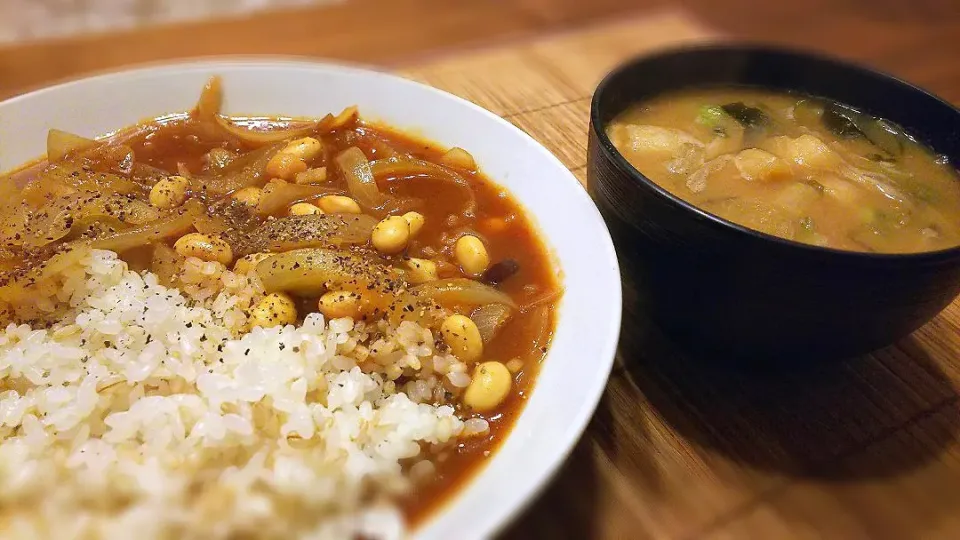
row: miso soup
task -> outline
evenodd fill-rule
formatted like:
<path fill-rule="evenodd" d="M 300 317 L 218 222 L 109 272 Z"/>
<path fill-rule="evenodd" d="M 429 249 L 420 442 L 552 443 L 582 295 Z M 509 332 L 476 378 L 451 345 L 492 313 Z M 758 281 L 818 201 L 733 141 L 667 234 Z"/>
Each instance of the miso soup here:
<path fill-rule="evenodd" d="M 887 253 L 907 253 L 942 249 L 960 245 L 960 178 L 946 158 L 936 155 L 892 122 L 865 114 L 841 103 L 804 95 L 735 88 L 693 90 L 666 95 L 631 107 L 612 121 L 606 134 L 625 158 L 648 178 L 680 198 L 715 215 L 759 231 L 798 242 L 846 250 Z"/>

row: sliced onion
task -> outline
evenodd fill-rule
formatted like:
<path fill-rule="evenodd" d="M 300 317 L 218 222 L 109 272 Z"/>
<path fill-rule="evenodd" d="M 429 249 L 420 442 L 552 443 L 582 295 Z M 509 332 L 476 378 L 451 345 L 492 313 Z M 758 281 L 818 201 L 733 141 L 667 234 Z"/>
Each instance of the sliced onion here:
<path fill-rule="evenodd" d="M 314 296 L 323 292 L 328 287 L 365 293 L 369 291 L 381 299 L 389 298 L 387 271 L 385 267 L 369 259 L 353 253 L 321 248 L 311 248 L 288 251 L 265 259 L 256 265 L 256 270 L 267 292 L 284 291 L 306 296 Z"/>
<path fill-rule="evenodd" d="M 364 210 L 370 210 L 381 206 L 386 200 L 378 188 L 369 162 L 361 150 L 356 147 L 351 147 L 340 153 L 335 159 L 346 180 L 350 194 Z"/>
<path fill-rule="evenodd" d="M 194 226 L 199 233 L 218 235 L 230 229 L 230 225 L 226 223 L 223 219 L 217 216 L 208 215 L 204 213 L 197 217 L 194 221 Z"/>
<path fill-rule="evenodd" d="M 240 250 L 242 254 L 273 251 L 277 252 L 298 249 L 348 244 L 365 244 L 378 220 L 370 216 L 359 214 L 319 214 L 313 215 L 291 216 L 268 221 L 249 234 L 249 243 Z"/>
<path fill-rule="evenodd" d="M 47 158 L 50 163 L 57 163 L 61 161 L 68 155 L 78 151 L 90 148 L 98 144 L 97 141 L 77 135 L 56 129 L 49 129 L 47 137 Z"/>
<path fill-rule="evenodd" d="M 559 288 L 553 288 L 545 291 L 527 301 L 521 306 L 520 311 L 525 313 L 539 307 L 553 303 L 560 299 L 563 294 L 563 290 Z"/>
<path fill-rule="evenodd" d="M 369 141 L 369 145 L 374 151 L 375 159 L 384 159 L 396 156 L 399 153 L 393 147 L 379 138 L 371 137 Z"/>
<path fill-rule="evenodd" d="M 23 187 L 19 198 L 35 206 L 45 204 L 53 198 L 83 190 L 104 193 L 130 194 L 144 193 L 149 190 L 135 181 L 110 172 L 99 172 L 84 168 L 79 160 L 68 160 L 61 163 L 48 165 L 41 172 L 34 173 Z"/>
<path fill-rule="evenodd" d="M 119 233 L 107 236 L 91 242 L 85 241 L 79 242 L 94 249 L 101 249 L 121 252 L 133 248 L 154 243 L 162 239 L 183 234 L 193 229 L 194 220 L 204 212 L 203 206 L 196 199 L 190 199 L 183 206 L 154 222 Z"/>
<path fill-rule="evenodd" d="M 122 228 L 149 223 L 159 218 L 159 213 L 155 208 L 139 200 L 132 200 L 120 194 L 104 195 L 96 192 L 82 191 L 56 198 L 32 213 L 26 221 L 22 238 L 22 245 L 26 248 L 38 248 L 62 239 L 73 230 L 81 230 L 95 223 L 108 223 L 115 227 Z"/>
<path fill-rule="evenodd" d="M 21 264 L 22 260 L 16 253 L 8 249 L 0 248 L 0 276 L 7 272 L 16 268 Z"/>
<path fill-rule="evenodd" d="M 270 159 L 283 147 L 283 143 L 263 147 L 242 155 L 232 161 L 217 174 L 209 177 L 192 176 L 192 190 L 197 193 L 204 193 L 219 197 L 224 196 L 234 191 L 245 187 L 262 184 L 265 174 L 264 170 Z"/>
<path fill-rule="evenodd" d="M 376 160 L 370 163 L 370 170 L 376 178 L 385 176 L 403 178 L 426 176 L 454 184 L 460 188 L 465 198 L 463 211 L 464 215 L 474 215 L 477 206 L 474 193 L 467 180 L 457 173 L 437 164 L 408 156 L 395 156 L 390 158 Z"/>
<path fill-rule="evenodd" d="M 213 76 L 208 81 L 203 88 L 196 107 L 197 117 L 200 122 L 208 124 L 212 124 L 215 120 L 221 109 L 223 100 L 222 81 L 219 76 Z"/>
<path fill-rule="evenodd" d="M 288 183 L 281 181 L 274 181 L 267 184 L 264 188 L 257 206 L 257 212 L 261 215 L 274 215 L 281 212 L 294 203 L 315 199 L 323 195 L 332 194 L 337 192 L 336 188 L 308 184 L 304 185 Z"/>
<path fill-rule="evenodd" d="M 477 170 L 477 165 L 475 160 L 471 154 L 462 148 L 457 147 L 453 147 L 442 156 L 440 160 L 443 165 L 449 167 L 453 167 L 471 171 Z"/>
<path fill-rule="evenodd" d="M 217 147 L 212 149 L 203 157 L 206 165 L 205 169 L 214 170 L 214 171 L 223 169 L 239 156 L 236 153 L 226 149 Z"/>
<path fill-rule="evenodd" d="M 461 304 L 479 306 L 498 303 L 517 310 L 517 305 L 511 297 L 503 292 L 479 282 L 464 278 L 452 278 L 432 281 L 417 286 L 411 289 L 413 293 L 427 297 L 442 305 L 452 305 Z"/>
<path fill-rule="evenodd" d="M 531 345 L 528 354 L 523 356 L 528 357 L 542 355 L 544 350 L 548 345 L 552 337 L 551 312 L 550 306 L 546 305 L 541 305 L 528 312 L 525 317 L 526 325 L 523 332 L 524 338 Z"/>
<path fill-rule="evenodd" d="M 107 170 L 124 177 L 129 178 L 133 171 L 135 163 L 133 150 L 130 146 L 124 145 L 105 145 L 96 149 L 91 152 L 93 158 L 99 162 L 100 170 Z"/>
<path fill-rule="evenodd" d="M 248 144 L 255 145 L 269 144 L 301 137 L 316 131 L 320 122 L 315 121 L 311 121 L 300 127 L 278 130 L 272 130 L 266 131 L 247 128 L 236 124 L 229 117 L 222 115 L 215 115 L 214 119 L 217 124 L 222 130 Z"/>
<path fill-rule="evenodd" d="M 512 315 L 512 310 L 504 304 L 487 304 L 474 310 L 470 317 L 472 321 L 476 324 L 483 342 L 488 343 L 493 339 L 510 319 Z"/>
<path fill-rule="evenodd" d="M 469 187 L 469 183 L 459 174 L 444 167 L 430 162 L 409 156 L 397 156 L 375 160 L 369 164 L 374 176 L 390 176 L 403 177 L 423 175 L 432 176 L 455 183 L 461 186 Z"/>
<path fill-rule="evenodd" d="M 342 110 L 331 122 L 331 129 L 338 129 L 343 127 L 354 120 L 358 117 L 358 108 L 354 104 L 353 106 L 349 106 Z"/>

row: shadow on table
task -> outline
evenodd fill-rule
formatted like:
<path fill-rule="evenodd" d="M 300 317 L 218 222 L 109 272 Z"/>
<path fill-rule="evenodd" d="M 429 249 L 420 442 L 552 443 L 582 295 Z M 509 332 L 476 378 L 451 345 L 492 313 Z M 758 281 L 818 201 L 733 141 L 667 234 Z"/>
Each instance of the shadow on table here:
<path fill-rule="evenodd" d="M 957 407 L 941 407 L 955 399 L 955 391 L 947 376 L 912 337 L 872 355 L 833 363 L 825 363 L 779 372 L 756 373 L 687 359 L 653 324 L 625 312 L 625 322 L 633 331 L 622 333 L 621 351 L 633 382 L 665 420 L 691 442 L 749 467 L 778 472 L 788 476 L 834 480 L 891 476 L 918 467 L 940 455 L 957 437 L 957 430 L 937 431 L 911 452 L 852 467 L 845 465 L 846 459 L 937 409 L 940 414 L 958 415 Z M 960 421 L 948 421 L 949 426 L 960 426 Z"/>
<path fill-rule="evenodd" d="M 503 540 L 559 539 L 586 539 L 595 537 L 597 493 L 598 484 L 594 445 L 590 437 L 584 437 L 578 443 L 558 473 L 545 490 L 513 523 L 498 539 Z M 605 394 L 586 431 L 591 432 L 601 429 L 597 426 L 609 424 L 610 405 Z"/>

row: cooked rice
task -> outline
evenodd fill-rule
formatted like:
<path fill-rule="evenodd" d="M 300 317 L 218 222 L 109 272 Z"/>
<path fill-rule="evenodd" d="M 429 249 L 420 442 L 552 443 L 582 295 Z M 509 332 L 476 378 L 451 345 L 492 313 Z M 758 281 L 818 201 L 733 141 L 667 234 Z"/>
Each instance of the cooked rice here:
<path fill-rule="evenodd" d="M 256 275 L 240 276 L 217 264 L 188 259 L 175 290 L 162 286 L 153 274 L 133 272 L 112 252 L 94 251 L 63 273 L 63 288 L 49 301 L 68 305 L 68 311 L 47 329 L 11 324 L 0 335 L 0 538 L 214 539 L 219 538 L 396 538 L 402 536 L 404 520 L 389 498 L 409 488 L 411 479 L 433 475 L 432 457 L 455 444 L 456 437 L 486 433 L 488 427 L 483 419 L 461 421 L 447 402 L 470 382 L 465 364 L 435 349 L 431 331 L 406 321 L 398 327 L 340 319 L 328 321 L 315 312 L 300 325 L 246 331 L 246 309 L 264 295 Z"/>

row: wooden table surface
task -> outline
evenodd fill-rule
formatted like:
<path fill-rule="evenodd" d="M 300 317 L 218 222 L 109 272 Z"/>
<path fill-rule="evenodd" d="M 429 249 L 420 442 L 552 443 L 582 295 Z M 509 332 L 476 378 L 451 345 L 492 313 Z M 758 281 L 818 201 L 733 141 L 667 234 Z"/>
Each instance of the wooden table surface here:
<path fill-rule="evenodd" d="M 607 390 L 587 432 L 554 482 L 503 536 L 507 539 L 781 538 L 902 539 L 960 538 L 960 308 L 957 304 L 906 340 L 860 359 L 798 372 L 759 377 L 691 367 L 656 330 L 633 314 L 628 293 L 621 351 L 641 351 L 621 354 Z M 960 41 L 960 3 L 953 0 L 811 0 L 791 3 L 748 0 L 666 2 L 659 0 L 352 0 L 344 3 L 259 14 L 253 17 L 156 27 L 129 33 L 89 36 L 0 47 L 0 99 L 63 79 L 134 63 L 220 54 L 290 54 L 341 59 L 402 69 L 468 51 L 507 46 L 668 10 L 722 37 L 799 45 L 870 63 L 924 86 L 956 103 L 960 101 L 960 66 L 955 60 Z M 569 86 L 589 89 L 589 81 L 581 78 Z M 580 108 L 585 98 L 578 95 L 568 103 Z"/>

